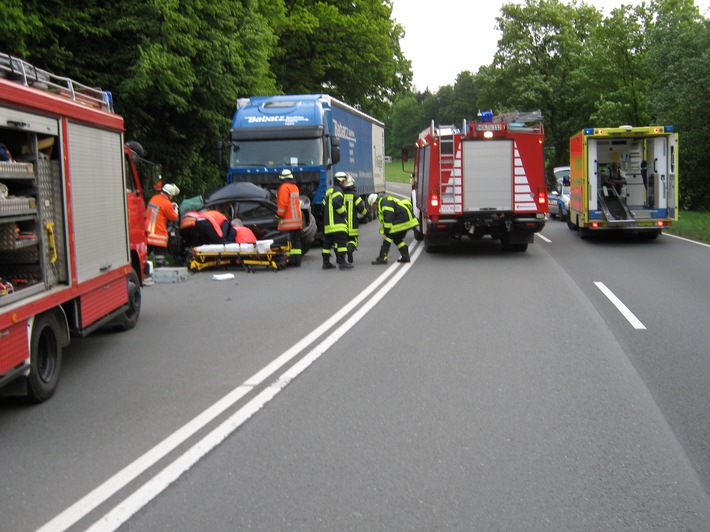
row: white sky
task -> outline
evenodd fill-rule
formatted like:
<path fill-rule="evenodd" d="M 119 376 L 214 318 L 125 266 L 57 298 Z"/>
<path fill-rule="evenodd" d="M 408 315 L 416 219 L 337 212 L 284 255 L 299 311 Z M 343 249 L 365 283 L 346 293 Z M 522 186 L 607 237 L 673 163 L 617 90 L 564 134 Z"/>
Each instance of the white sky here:
<path fill-rule="evenodd" d="M 412 63 L 414 90 L 423 91 L 428 87 L 432 92 L 445 85 L 454 85 L 457 75 L 465 69 L 475 74 L 481 66 L 488 64 L 492 61 L 500 34 L 495 28 L 496 19 L 504 3 L 512 3 L 510 0 L 424 0 L 393 0 L 393 18 L 405 28 L 406 36 L 400 42 L 403 53 Z M 607 16 L 612 9 L 624 4 L 640 5 L 643 0 L 586 0 L 587 4 L 594 5 Z M 710 0 L 695 0 L 696 4 L 705 17 L 710 17 Z"/>

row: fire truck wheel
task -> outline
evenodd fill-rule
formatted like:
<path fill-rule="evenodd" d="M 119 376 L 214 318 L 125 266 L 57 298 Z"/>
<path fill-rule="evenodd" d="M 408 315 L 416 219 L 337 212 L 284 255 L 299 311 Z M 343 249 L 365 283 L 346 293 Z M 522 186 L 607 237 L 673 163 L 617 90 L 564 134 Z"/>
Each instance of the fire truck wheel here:
<path fill-rule="evenodd" d="M 413 229 L 413 233 L 415 241 L 422 241 L 424 236 L 421 228 L 423 227 L 422 225 L 421 214 L 418 219 L 419 225 L 419 226 Z"/>
<path fill-rule="evenodd" d="M 56 318 L 51 312 L 36 317 L 33 324 L 30 351 L 31 370 L 27 380 L 27 400 L 32 403 L 40 403 L 50 398 L 55 392 L 59 378 L 62 360 L 62 344 L 60 338 L 60 328 Z"/>
<path fill-rule="evenodd" d="M 135 271 L 131 271 L 128 277 L 128 308 L 116 322 L 116 328 L 123 331 L 129 330 L 135 327 L 140 314 L 142 297 L 141 294 L 140 281 Z"/>

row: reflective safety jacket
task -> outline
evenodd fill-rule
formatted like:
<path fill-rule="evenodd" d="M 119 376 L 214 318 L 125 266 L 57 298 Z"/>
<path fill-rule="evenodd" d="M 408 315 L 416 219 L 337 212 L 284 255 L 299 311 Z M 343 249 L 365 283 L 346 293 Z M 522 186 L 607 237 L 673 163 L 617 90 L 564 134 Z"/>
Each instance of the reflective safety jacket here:
<path fill-rule="evenodd" d="M 178 214 L 171 201 L 164 193 L 159 193 L 152 197 L 147 206 L 146 219 L 146 223 L 145 227 L 146 231 L 148 245 L 166 248 L 168 247 L 169 237 L 167 227 L 167 222 L 178 220 Z"/>
<path fill-rule="evenodd" d="M 326 191 L 323 201 L 324 207 L 324 234 L 339 232 L 347 232 L 346 214 L 347 214 L 342 187 L 335 185 Z"/>
<path fill-rule="evenodd" d="M 278 230 L 283 231 L 289 231 L 303 228 L 302 214 L 300 203 L 300 196 L 298 187 L 292 179 L 288 179 L 283 181 L 278 190 L 277 195 L 277 214 L 279 217 Z"/>
<path fill-rule="evenodd" d="M 392 196 L 383 196 L 378 199 L 377 208 L 377 213 L 378 219 L 382 225 L 384 235 L 405 231 L 418 226 L 418 222 L 410 209 L 409 209 L 406 200 L 400 200 Z"/>
<path fill-rule="evenodd" d="M 190 227 L 194 227 L 198 220 L 208 220 L 219 238 L 224 238 L 226 229 L 228 226 L 229 222 L 224 214 L 218 211 L 212 210 L 206 211 L 189 211 L 184 214 L 180 223 L 180 230 L 185 229 Z"/>
<path fill-rule="evenodd" d="M 348 235 L 357 237 L 359 234 L 359 223 L 358 216 L 366 216 L 368 212 L 367 207 L 365 203 L 360 196 L 358 196 L 355 187 L 345 188 L 343 195 L 346 208 L 346 220 Z"/>

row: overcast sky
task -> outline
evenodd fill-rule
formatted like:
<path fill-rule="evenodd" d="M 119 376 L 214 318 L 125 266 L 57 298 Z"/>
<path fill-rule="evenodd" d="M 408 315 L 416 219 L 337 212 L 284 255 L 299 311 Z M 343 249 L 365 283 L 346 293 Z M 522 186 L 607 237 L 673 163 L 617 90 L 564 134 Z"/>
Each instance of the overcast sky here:
<path fill-rule="evenodd" d="M 406 36 L 400 42 L 405 57 L 412 61 L 414 89 L 423 92 L 427 87 L 434 92 L 442 85 L 453 85 L 458 74 L 465 69 L 475 74 L 481 66 L 488 64 L 492 61 L 500 34 L 495 29 L 495 18 L 500 15 L 500 8 L 510 0 L 393 0 L 393 18 L 405 28 Z M 606 15 L 613 9 L 623 4 L 641 5 L 642 0 L 587 0 L 587 4 L 594 5 Z M 710 0 L 696 0 L 696 4 L 706 17 L 710 17 Z"/>

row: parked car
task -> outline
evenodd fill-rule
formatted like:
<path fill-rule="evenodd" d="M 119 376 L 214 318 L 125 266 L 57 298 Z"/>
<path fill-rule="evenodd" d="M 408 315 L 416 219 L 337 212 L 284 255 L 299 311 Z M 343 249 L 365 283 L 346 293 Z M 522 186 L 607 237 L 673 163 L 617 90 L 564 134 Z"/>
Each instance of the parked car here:
<path fill-rule="evenodd" d="M 566 181 L 567 184 L 560 184 L 559 187 L 548 194 L 548 213 L 551 219 L 558 218 L 562 221 L 566 220 L 569 212 L 570 190 L 569 181 Z"/>
<path fill-rule="evenodd" d="M 203 196 L 202 209 L 215 209 L 225 213 L 229 219 L 239 218 L 243 225 L 251 229 L 258 240 L 273 239 L 276 245 L 286 241 L 287 235 L 277 230 L 278 225 L 276 200 L 273 193 L 249 182 L 238 182 L 229 184 L 208 192 Z M 317 227 L 315 218 L 312 213 L 310 199 L 302 194 L 300 198 L 304 224 L 301 245 L 304 253 L 310 248 L 316 235 Z"/>
<path fill-rule="evenodd" d="M 569 185 L 570 177 L 570 166 L 561 166 L 559 167 L 554 167 L 553 172 L 554 176 L 557 183 L 562 184 L 565 180 Z"/>

